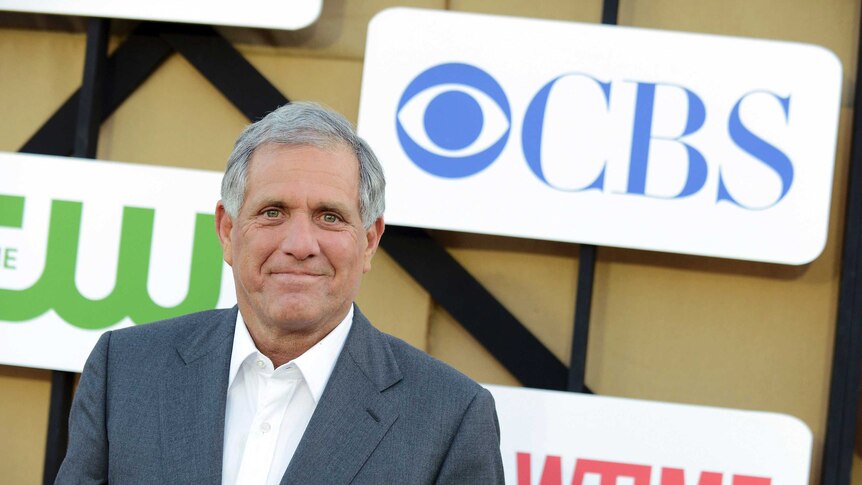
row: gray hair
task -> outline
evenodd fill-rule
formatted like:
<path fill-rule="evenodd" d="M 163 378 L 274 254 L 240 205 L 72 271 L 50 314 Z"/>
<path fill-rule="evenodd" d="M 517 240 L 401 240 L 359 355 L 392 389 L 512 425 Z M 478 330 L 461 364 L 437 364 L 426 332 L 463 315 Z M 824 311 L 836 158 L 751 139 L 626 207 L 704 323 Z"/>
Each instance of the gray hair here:
<path fill-rule="evenodd" d="M 339 113 L 315 103 L 307 102 L 293 102 L 280 107 L 260 120 L 246 127 L 238 138 L 228 161 L 221 188 L 221 197 L 226 211 L 233 219 L 237 216 L 244 201 L 250 160 L 257 148 L 268 143 L 311 146 L 322 149 L 328 149 L 345 146 L 353 151 L 359 163 L 359 207 L 363 225 L 367 230 L 383 214 L 385 206 L 385 181 L 382 167 L 368 144 L 356 134 L 351 124 Z"/>

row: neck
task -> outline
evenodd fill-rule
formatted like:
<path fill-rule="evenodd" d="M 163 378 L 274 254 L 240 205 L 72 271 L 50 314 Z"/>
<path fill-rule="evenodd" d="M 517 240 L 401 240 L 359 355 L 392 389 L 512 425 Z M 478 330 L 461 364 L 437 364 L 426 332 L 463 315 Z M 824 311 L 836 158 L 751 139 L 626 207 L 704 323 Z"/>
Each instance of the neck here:
<path fill-rule="evenodd" d="M 323 339 L 336 327 L 340 324 L 343 318 L 327 324 L 299 330 L 288 330 L 272 325 L 264 325 L 258 322 L 243 318 L 250 335 L 257 349 L 271 360 L 275 369 L 276 368 L 300 356 Z"/>

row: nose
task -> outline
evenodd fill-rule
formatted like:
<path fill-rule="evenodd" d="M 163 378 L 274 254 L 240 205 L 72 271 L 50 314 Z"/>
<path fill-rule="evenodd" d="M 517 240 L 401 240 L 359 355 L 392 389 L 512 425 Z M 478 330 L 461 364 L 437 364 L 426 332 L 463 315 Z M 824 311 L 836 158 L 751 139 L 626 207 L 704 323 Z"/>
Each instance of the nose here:
<path fill-rule="evenodd" d="M 286 254 L 292 255 L 296 260 L 304 260 L 314 256 L 319 253 L 319 246 L 315 235 L 313 223 L 308 218 L 300 214 L 294 214 L 284 226 L 285 230 L 280 245 L 280 250 Z"/>

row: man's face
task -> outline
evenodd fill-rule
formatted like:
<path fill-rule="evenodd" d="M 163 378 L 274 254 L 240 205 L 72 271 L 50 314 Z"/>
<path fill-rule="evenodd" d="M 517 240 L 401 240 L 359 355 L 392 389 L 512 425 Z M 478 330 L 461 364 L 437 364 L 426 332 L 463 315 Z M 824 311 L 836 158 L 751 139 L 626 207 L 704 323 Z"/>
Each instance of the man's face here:
<path fill-rule="evenodd" d="M 355 155 L 345 146 L 324 150 L 315 147 L 268 144 L 258 148 L 251 158 L 244 201 L 236 218 L 230 218 L 220 201 L 217 207 L 216 223 L 226 263 L 232 265 L 238 302 L 244 318 L 251 328 L 266 328 L 269 332 L 307 334 L 330 331 L 345 316 L 358 291 L 362 275 L 368 271 L 384 228 L 382 217 L 367 230 L 363 228 L 359 209 L 358 184 L 358 162 Z"/>

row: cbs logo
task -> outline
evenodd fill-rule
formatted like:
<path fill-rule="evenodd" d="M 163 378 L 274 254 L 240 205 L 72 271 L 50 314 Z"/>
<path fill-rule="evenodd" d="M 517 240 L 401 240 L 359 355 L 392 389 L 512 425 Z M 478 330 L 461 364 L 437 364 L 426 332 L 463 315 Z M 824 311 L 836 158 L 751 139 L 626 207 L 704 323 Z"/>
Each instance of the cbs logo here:
<path fill-rule="evenodd" d="M 396 117 L 397 138 L 411 161 L 427 173 L 444 178 L 462 178 L 476 174 L 488 167 L 499 157 L 509 139 L 513 119 L 510 105 L 502 86 L 486 71 L 465 63 L 446 63 L 427 68 L 410 82 L 399 99 Z M 706 156 L 687 138 L 702 128 L 707 116 L 706 105 L 696 92 L 684 86 L 640 81 L 621 81 L 633 84 L 631 139 L 625 194 L 667 199 L 679 199 L 699 193 L 705 188 L 709 171 Z M 754 90 L 737 97 L 724 126 L 730 142 L 747 155 L 749 165 L 757 164 L 758 177 L 748 175 L 737 167 L 734 177 L 728 177 L 724 159 L 716 165 L 718 183 L 713 188 L 714 202 L 725 201 L 744 209 L 759 210 L 774 206 L 786 196 L 794 182 L 794 167 L 789 155 L 748 127 L 740 111 L 749 104 L 768 107 L 771 122 L 786 127 L 789 121 L 791 98 L 765 90 Z M 590 96 L 597 96 L 606 109 L 611 105 L 612 82 L 604 82 L 584 73 L 567 73 L 554 78 L 539 89 L 530 101 L 524 114 L 520 138 L 524 159 L 531 172 L 544 184 L 555 190 L 574 192 L 594 189 L 606 192 L 607 161 L 586 182 L 577 187 L 563 187 L 550 181 L 545 172 L 541 155 L 550 90 L 562 79 L 576 77 L 592 87 Z M 657 195 L 647 191 L 650 145 L 656 140 L 676 144 L 683 149 L 686 165 L 679 186 L 673 193 Z M 658 88 L 676 91 L 685 101 L 683 128 L 676 136 L 654 134 L 653 127 Z M 767 183 L 763 182 L 763 171 L 769 175 Z"/>

